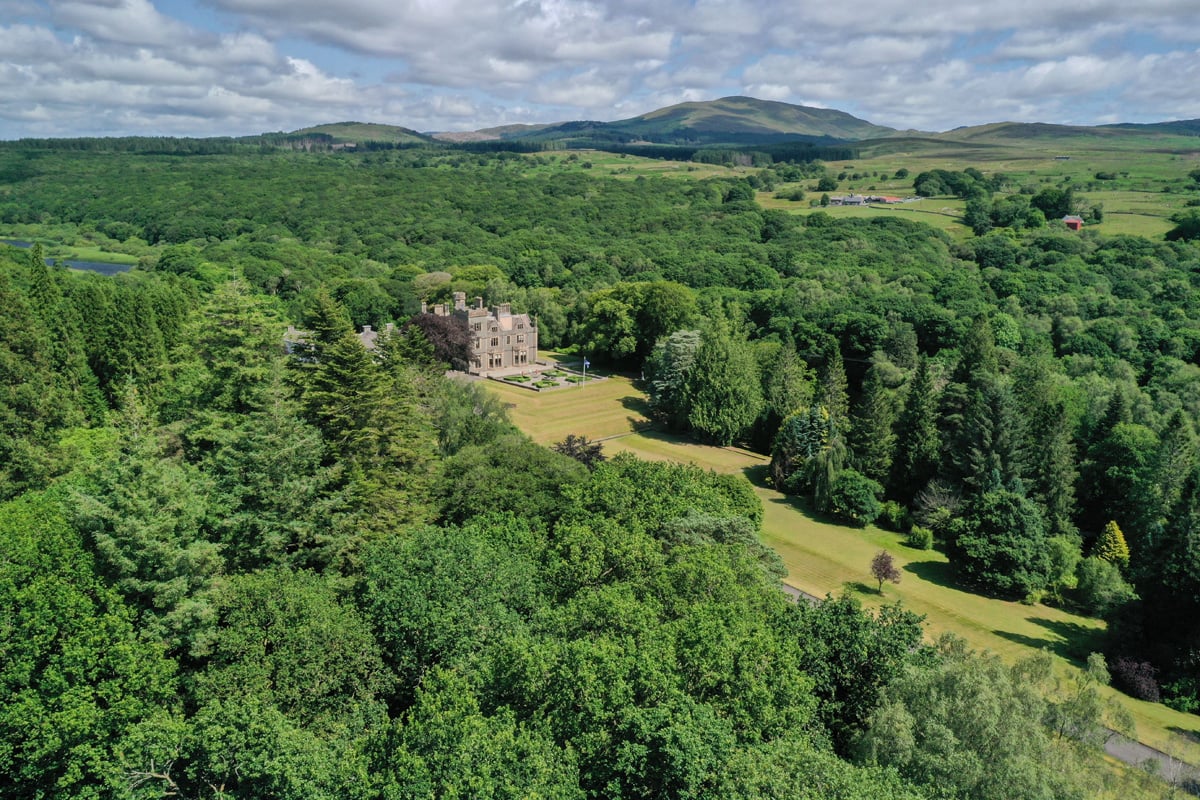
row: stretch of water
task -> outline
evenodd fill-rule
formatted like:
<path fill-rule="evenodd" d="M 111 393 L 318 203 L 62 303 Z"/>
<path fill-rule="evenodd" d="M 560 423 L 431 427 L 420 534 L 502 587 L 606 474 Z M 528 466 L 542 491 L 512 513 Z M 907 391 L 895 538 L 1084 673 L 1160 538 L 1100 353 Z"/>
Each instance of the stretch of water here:
<path fill-rule="evenodd" d="M 67 259 L 54 259 L 46 258 L 47 265 L 51 265 L 57 262 L 67 267 L 97 272 L 106 275 L 110 275 L 129 270 L 132 265 L 103 262 L 84 261 Z M 0 240 L 1 243 L 20 248 L 32 248 L 32 243 L 19 240 Z"/>

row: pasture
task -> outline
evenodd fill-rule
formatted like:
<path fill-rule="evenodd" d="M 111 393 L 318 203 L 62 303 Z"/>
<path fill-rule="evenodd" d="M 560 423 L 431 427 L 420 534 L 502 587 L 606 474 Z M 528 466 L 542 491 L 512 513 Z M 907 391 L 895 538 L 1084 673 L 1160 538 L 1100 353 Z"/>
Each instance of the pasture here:
<path fill-rule="evenodd" d="M 742 472 L 753 482 L 764 507 L 763 540 L 779 553 L 790 573 L 784 582 L 816 596 L 848 591 L 869 607 L 900 600 L 907 608 L 924 615 L 930 639 L 946 631 L 962 636 L 971 646 L 994 652 L 1013 662 L 1037 649 L 1046 649 L 1054 656 L 1060 675 L 1068 678 L 1099 645 L 1105 623 L 1054 607 L 997 600 L 965 591 L 953 584 L 945 556 L 935 551 L 920 551 L 903 546 L 900 535 L 873 527 L 860 530 L 830 523 L 807 510 L 803 503 L 762 485 L 768 458 L 742 449 L 705 446 L 650 428 L 645 395 L 625 376 L 611 376 L 594 384 L 535 393 L 489 380 L 486 385 L 508 404 L 513 422 L 540 444 L 552 444 L 572 433 L 603 440 L 606 455 L 625 451 L 649 460 L 671 460 L 721 472 Z M 1108 695 L 1119 698 L 1133 715 L 1138 740 L 1195 764 L 1200 764 L 1200 719 L 1162 706 L 1138 701 L 1110 690 Z M 870 558 L 881 549 L 889 550 L 903 575 L 900 585 L 887 584 L 880 596 L 869 573 Z"/>
<path fill-rule="evenodd" d="M 829 195 L 864 194 L 913 195 L 913 178 L 922 171 L 940 169 L 959 171 L 972 166 L 989 175 L 1001 173 L 1008 177 L 1008 192 L 1035 192 L 1047 186 L 1070 187 L 1089 204 L 1102 203 L 1105 220 L 1087 228 L 1106 235 L 1136 235 L 1159 238 L 1174 226 L 1169 217 L 1185 208 L 1188 201 L 1200 198 L 1200 191 L 1186 175 L 1200 165 L 1200 150 L 1191 139 L 1129 136 L 1078 136 L 989 139 L 985 138 L 967 143 L 950 138 L 882 139 L 863 144 L 863 155 L 858 159 L 825 163 L 829 175 L 846 176 Z M 805 215 L 820 209 L 835 217 L 898 216 L 931 225 L 959 240 L 969 239 L 972 233 L 960 223 L 965 202 L 956 198 L 931 198 L 896 206 L 814 208 L 811 203 L 820 198 L 815 178 L 776 185 L 773 189 L 756 193 L 761 207 Z M 717 177 L 739 177 L 760 171 L 754 167 L 709 165 L 584 150 L 563 154 L 538 154 L 529 160 L 542 163 L 531 171 L 587 170 L 594 175 L 629 179 L 652 175 L 694 180 Z M 796 188 L 807 193 L 803 201 L 776 199 L 775 192 Z M 900 168 L 910 171 L 906 178 L 894 177 Z"/>

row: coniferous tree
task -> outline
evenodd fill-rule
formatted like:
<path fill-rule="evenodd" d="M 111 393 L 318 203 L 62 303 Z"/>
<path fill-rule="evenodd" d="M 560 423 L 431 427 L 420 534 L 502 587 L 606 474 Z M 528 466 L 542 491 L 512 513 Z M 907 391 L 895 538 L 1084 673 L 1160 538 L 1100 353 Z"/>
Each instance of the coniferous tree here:
<path fill-rule="evenodd" d="M 1193 711 L 1200 707 L 1200 679 L 1196 674 L 1195 665 L 1200 653 L 1200 559 L 1200 468 L 1190 473 L 1183 485 L 1177 502 L 1170 512 L 1161 537 L 1152 543 L 1153 551 L 1147 559 L 1135 546 L 1132 550 L 1136 588 L 1143 601 L 1137 625 L 1127 627 L 1136 639 L 1119 643 L 1129 650 L 1143 654 L 1158 669 L 1168 702 L 1178 708 Z M 1153 563 L 1153 569 L 1136 569 L 1137 562 Z"/>
<path fill-rule="evenodd" d="M 769 447 L 783 422 L 790 414 L 811 404 L 813 395 L 813 387 L 808 368 L 796 353 L 790 342 L 781 346 L 775 354 L 761 367 L 763 387 L 764 407 L 755 430 L 756 447 Z"/>
<path fill-rule="evenodd" d="M 1176 409 L 1162 429 L 1160 448 L 1155 460 L 1155 476 L 1154 481 L 1159 491 L 1160 510 L 1163 515 L 1177 504 L 1184 483 L 1197 464 L 1196 439 L 1193 426 L 1186 413 L 1181 409 Z"/>
<path fill-rule="evenodd" d="M 687 393 L 691 401 L 688 422 L 692 429 L 703 437 L 723 445 L 731 444 L 745 432 L 759 415 L 763 403 L 757 365 L 750 347 L 744 338 L 733 336 L 724 323 L 715 323 L 704 331 L 686 382 Z"/>
<path fill-rule="evenodd" d="M 832 423 L 839 431 L 845 432 L 849 426 L 849 399 L 847 378 L 843 359 L 838 345 L 835 340 L 826 347 L 825 362 L 815 399 L 815 403 L 826 408 Z"/>
<path fill-rule="evenodd" d="M 1027 454 L 1029 458 L 1027 480 L 1029 494 L 1042 508 L 1046 519 L 1048 532 L 1052 536 L 1077 536 L 1072 519 L 1075 507 L 1075 484 L 1077 472 L 1074 444 L 1065 406 L 1060 400 L 1036 410 L 1029 426 Z"/>
<path fill-rule="evenodd" d="M 937 426 L 937 401 L 927 359 L 920 357 L 908 390 L 904 407 L 897 420 L 895 455 L 892 466 L 890 483 L 892 495 L 908 504 L 936 475 L 940 451 L 939 434 Z"/>
<path fill-rule="evenodd" d="M 952 383 L 969 384 L 983 375 L 993 374 L 999 371 L 993 332 L 986 316 L 981 315 L 976 317 L 971 328 L 959 345 L 959 359 L 951 378 Z"/>
<path fill-rule="evenodd" d="M 1098 558 L 1116 564 L 1121 567 L 1126 567 L 1130 559 L 1130 552 L 1122 531 L 1115 521 L 1109 521 L 1106 525 L 1096 544 L 1094 554 Z"/>
<path fill-rule="evenodd" d="M 886 481 L 891 469 L 896 441 L 894 430 L 896 411 L 894 401 L 883 380 L 878 366 L 872 365 L 864 378 L 862 394 L 855 410 L 848 437 L 853 459 L 858 471 L 881 484 Z"/>
<path fill-rule="evenodd" d="M 1160 442 L 1154 431 L 1138 423 L 1116 423 L 1104 437 L 1091 446 L 1080 469 L 1079 492 L 1079 524 L 1083 530 L 1098 533 L 1107 521 L 1116 519 L 1128 536 L 1137 561 L 1141 554 L 1146 553 L 1159 506 L 1159 488 L 1155 481 L 1155 460 L 1160 450 Z"/>
<path fill-rule="evenodd" d="M 976 395 L 984 384 L 996 375 L 998 367 L 993 334 L 986 317 L 978 316 L 959 344 L 959 358 L 949 382 L 941 394 L 938 425 L 941 435 L 940 475 L 954 486 L 961 485 L 969 473 L 963 462 L 967 456 L 963 444 L 975 437 L 965 429 L 972 407 L 977 401 Z"/>
<path fill-rule="evenodd" d="M 691 407 L 690 386 L 689 379 L 701 341 L 700 331 L 680 330 L 661 340 L 655 347 L 647 361 L 645 370 L 648 382 L 650 407 L 669 429 L 678 430 L 686 429 Z"/>
<path fill-rule="evenodd" d="M 794 412 L 783 421 L 774 440 L 772 450 L 771 472 L 775 488 L 790 493 L 797 493 L 801 487 L 792 480 L 794 475 L 799 475 L 802 483 L 806 484 L 809 477 L 806 464 L 826 449 L 833 434 L 828 413 L 823 407 L 812 406 L 806 409 Z"/>
<path fill-rule="evenodd" d="M 1012 391 L 1007 381 L 993 376 L 976 381 L 953 454 L 951 477 L 962 486 L 967 494 L 988 492 L 1002 487 L 1013 488 L 1019 485 L 1024 467 L 1023 439 L 1020 421 Z"/>
<path fill-rule="evenodd" d="M 54 472 L 52 449 L 58 433 L 65 426 L 78 423 L 81 419 L 69 393 L 64 389 L 46 329 L 31 308 L 24 294 L 0 270 L 0 356 L 0 499 L 6 499 L 30 488 L 36 488 Z"/>

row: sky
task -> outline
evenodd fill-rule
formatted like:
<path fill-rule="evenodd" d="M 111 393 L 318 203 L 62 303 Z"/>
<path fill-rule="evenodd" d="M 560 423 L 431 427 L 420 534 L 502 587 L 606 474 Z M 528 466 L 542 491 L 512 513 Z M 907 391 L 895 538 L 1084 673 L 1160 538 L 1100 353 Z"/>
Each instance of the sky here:
<path fill-rule="evenodd" d="M 470 130 L 502 124 L 626 118 L 679 102 L 739 95 L 842 110 L 879 125 L 933 131 L 1006 120 L 1085 124 L 1200 118 L 1200 3 L 1196 0 L 964 0 L 595 0 L 0 0 L 0 139 L 51 136 L 168 135 L 188 136 L 245 135 L 347 120 L 393 124 L 424 131 Z"/>

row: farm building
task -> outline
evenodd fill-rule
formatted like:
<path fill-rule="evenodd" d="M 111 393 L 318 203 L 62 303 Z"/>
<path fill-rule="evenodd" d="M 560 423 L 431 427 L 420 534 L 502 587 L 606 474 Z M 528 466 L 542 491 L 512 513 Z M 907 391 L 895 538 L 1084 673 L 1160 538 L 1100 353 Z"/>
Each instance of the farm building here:
<path fill-rule="evenodd" d="M 1073 215 L 1069 215 L 1062 218 L 1062 220 L 1067 228 L 1073 231 L 1078 231 L 1082 229 L 1084 222 L 1081 217 Z"/>

